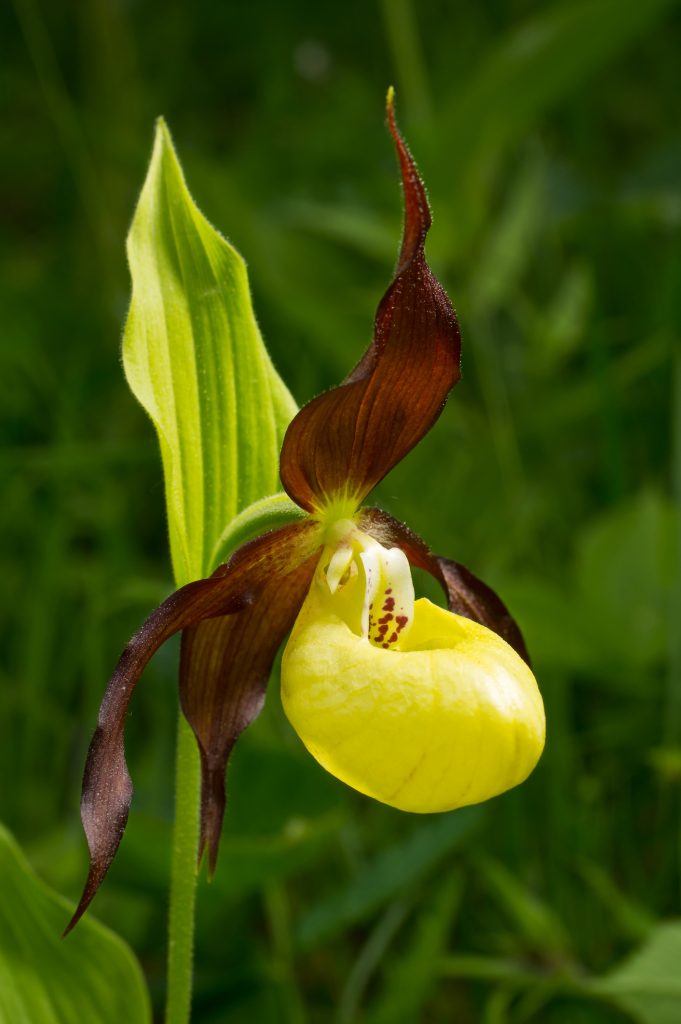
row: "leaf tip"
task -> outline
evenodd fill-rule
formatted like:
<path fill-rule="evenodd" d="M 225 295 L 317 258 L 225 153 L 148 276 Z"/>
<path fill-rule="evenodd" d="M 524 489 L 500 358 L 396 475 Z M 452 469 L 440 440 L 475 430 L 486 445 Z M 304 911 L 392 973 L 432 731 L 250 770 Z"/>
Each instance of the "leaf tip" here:
<path fill-rule="evenodd" d="M 163 115 L 159 115 L 156 119 L 155 124 L 155 146 L 174 151 L 174 148 L 171 133 L 167 123 Z"/>

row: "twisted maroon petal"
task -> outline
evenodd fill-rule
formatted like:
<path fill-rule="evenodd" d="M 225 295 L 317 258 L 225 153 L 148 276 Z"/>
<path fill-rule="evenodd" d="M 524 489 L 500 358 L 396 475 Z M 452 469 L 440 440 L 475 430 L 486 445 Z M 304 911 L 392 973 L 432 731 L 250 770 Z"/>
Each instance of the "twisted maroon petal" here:
<path fill-rule="evenodd" d="M 362 511 L 358 524 L 360 528 L 385 545 L 401 547 L 412 565 L 428 572 L 440 583 L 446 594 L 450 610 L 484 625 L 503 638 L 529 665 L 530 659 L 519 627 L 498 595 L 464 566 L 454 561 L 432 554 L 423 540 L 408 527 L 381 510 L 370 508 Z"/>
<path fill-rule="evenodd" d="M 240 619 L 263 591 L 271 592 L 274 580 L 287 577 L 309 561 L 320 543 L 318 526 L 309 519 L 264 535 L 244 545 L 209 578 L 191 583 L 172 594 L 148 619 L 127 645 L 110 680 L 100 708 L 98 724 L 90 745 L 84 773 L 81 806 L 81 816 L 90 852 L 90 866 L 82 897 L 65 933 L 76 924 L 92 900 L 116 853 L 126 825 L 133 791 L 124 753 L 124 725 L 130 699 L 143 670 L 155 651 L 176 632 L 196 627 L 203 622 L 230 615 Z M 283 585 L 280 596 L 290 616 L 297 594 L 294 588 Z M 246 700 L 242 687 L 239 699 Z"/>
<path fill-rule="evenodd" d="M 200 747 L 202 772 L 200 857 L 207 846 L 210 874 L 214 873 L 225 805 L 225 769 L 234 744 L 241 733 L 258 715 L 262 707 L 273 662 L 282 640 L 293 624 L 310 585 L 318 559 L 317 551 L 299 565 L 276 567 L 252 604 L 236 614 L 205 620 L 183 632 L 180 675 L 180 697 L 183 711 L 193 729 Z"/>
<path fill-rule="evenodd" d="M 352 496 L 358 503 L 420 440 L 440 415 L 449 393 L 460 377 L 460 336 L 455 313 L 446 294 L 426 264 L 423 245 L 432 220 L 424 188 L 412 158 L 396 126 L 392 102 L 388 103 L 388 121 L 400 164 L 405 202 L 404 234 L 396 274 L 377 311 L 372 342 L 362 359 L 342 384 L 309 402 L 292 421 L 285 436 L 281 458 L 281 477 L 286 491 L 304 510 L 315 511 L 339 496 Z"/>

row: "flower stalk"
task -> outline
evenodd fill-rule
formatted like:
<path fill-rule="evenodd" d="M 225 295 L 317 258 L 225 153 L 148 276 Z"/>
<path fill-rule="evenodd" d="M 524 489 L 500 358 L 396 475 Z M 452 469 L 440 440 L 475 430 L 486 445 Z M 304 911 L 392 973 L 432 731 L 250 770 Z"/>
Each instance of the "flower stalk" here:
<path fill-rule="evenodd" d="M 200 759 L 194 736 L 184 716 L 180 714 L 178 720 L 175 777 L 175 813 L 173 826 L 170 894 L 168 926 L 166 1024 L 186 1024 L 190 1019 L 192 993 L 196 890 L 198 878 L 198 858 L 200 827 L 200 798 L 201 776 Z"/>

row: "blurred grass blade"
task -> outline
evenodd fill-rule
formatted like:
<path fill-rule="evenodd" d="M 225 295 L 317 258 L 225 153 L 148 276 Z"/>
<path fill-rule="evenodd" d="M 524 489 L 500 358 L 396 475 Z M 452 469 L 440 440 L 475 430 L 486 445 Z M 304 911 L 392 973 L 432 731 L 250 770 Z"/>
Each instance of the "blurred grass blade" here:
<path fill-rule="evenodd" d="M 631 1014 L 634 1019 L 642 1024 L 678 1024 L 681 1014 L 681 921 L 675 921 L 659 925 L 644 944 L 610 974 L 592 983 L 591 988 L 594 993 L 606 997 Z"/>
<path fill-rule="evenodd" d="M 358 1018 L 363 997 L 376 972 L 382 964 L 389 962 L 389 949 L 406 918 L 410 909 L 409 902 L 398 897 L 389 904 L 372 929 L 357 955 L 342 992 L 337 1013 L 337 1024 L 353 1024 Z"/>
<path fill-rule="evenodd" d="M 529 340 L 532 346 L 531 358 L 537 370 L 544 375 L 552 371 L 559 372 L 569 356 L 573 355 L 583 341 L 593 308 L 594 301 L 592 271 L 585 263 L 577 262 L 567 269 L 551 301 L 536 318 L 534 329 L 529 332 Z"/>
<path fill-rule="evenodd" d="M 87 1022 L 91 1024 L 149 1024 L 151 1017 L 149 1000 L 141 970 L 127 946 L 113 933 L 90 917 L 64 941 L 60 936 L 72 908 L 35 877 L 19 848 L 8 832 L 0 825 L 0 884 L 2 895 L 0 902 L 0 1021 L 7 1024 L 65 1024 L 69 1022 Z"/>
<path fill-rule="evenodd" d="M 346 887 L 337 889 L 328 899 L 319 901 L 301 920 L 297 937 L 299 945 L 304 948 L 311 947 L 369 915 L 397 895 L 402 895 L 405 888 L 415 883 L 435 867 L 449 852 L 468 840 L 483 814 L 476 808 L 466 808 L 440 817 L 418 827 L 402 841 L 381 852 L 362 869 L 358 870 Z"/>
<path fill-rule="evenodd" d="M 655 919 L 646 907 L 638 900 L 621 891 L 609 873 L 594 861 L 586 860 L 579 865 L 579 873 L 599 903 L 618 926 L 620 934 L 634 941 L 639 942 L 647 938 L 655 926 Z"/>
<path fill-rule="evenodd" d="M 509 191 L 503 208 L 493 224 L 481 252 L 471 279 L 471 313 L 478 316 L 511 303 L 519 290 L 519 284 L 530 258 L 545 214 L 546 170 L 544 158 L 538 151 L 531 159 L 525 160 Z"/>
<path fill-rule="evenodd" d="M 254 316 L 244 261 L 228 242 L 217 233 L 198 210 L 189 193 L 165 122 L 159 119 L 151 162 L 128 238 L 128 254 L 132 278 L 132 299 L 124 337 L 123 358 L 128 384 L 153 421 L 158 434 L 164 469 L 170 540 L 174 571 L 178 584 L 207 574 L 213 568 L 209 559 L 224 528 L 243 508 L 278 489 L 278 455 L 285 427 L 296 410 L 294 402 L 271 364 Z"/>
<path fill-rule="evenodd" d="M 619 0 L 584 0 L 576 3 L 571 0 L 546 9 L 511 32 L 489 54 L 469 80 L 467 88 L 455 91 L 448 108 L 443 111 L 439 135 L 455 140 L 457 165 L 447 168 L 452 195 L 459 191 L 460 204 L 456 211 L 478 220 L 484 219 L 488 205 L 487 187 L 494 181 L 488 169 L 510 145 L 522 138 L 547 109 L 567 96 L 585 80 L 632 45 L 672 7 L 676 0 L 651 0 L 644 4 L 624 4 Z"/>
<path fill-rule="evenodd" d="M 473 159 L 485 152 L 498 151 L 526 132 L 528 127 L 547 107 L 572 91 L 582 80 L 622 52 L 628 45 L 638 42 L 642 33 L 652 26 L 677 0 L 651 0 L 644 4 L 623 4 L 618 0 L 583 0 L 553 5 L 509 34 L 487 58 L 464 92 L 456 94 L 449 113 L 449 125 L 455 129 L 459 152 L 466 153 L 465 143 L 469 144 L 467 159 Z"/>
<path fill-rule="evenodd" d="M 422 902 L 418 916 L 406 950 L 402 955 L 390 961 L 383 991 L 376 1005 L 366 1018 L 368 1024 L 406 1024 L 425 1019 L 424 1010 L 427 1000 L 440 977 L 441 959 L 445 951 L 453 919 L 459 906 L 463 889 L 463 875 L 458 871 L 453 871 L 437 884 Z"/>
<path fill-rule="evenodd" d="M 551 908 L 541 901 L 500 862 L 489 858 L 481 858 L 477 866 L 486 883 L 487 890 L 505 910 L 526 942 L 536 952 L 544 955 L 548 953 L 559 955 L 563 954 L 570 948 L 570 940 L 560 920 Z"/>

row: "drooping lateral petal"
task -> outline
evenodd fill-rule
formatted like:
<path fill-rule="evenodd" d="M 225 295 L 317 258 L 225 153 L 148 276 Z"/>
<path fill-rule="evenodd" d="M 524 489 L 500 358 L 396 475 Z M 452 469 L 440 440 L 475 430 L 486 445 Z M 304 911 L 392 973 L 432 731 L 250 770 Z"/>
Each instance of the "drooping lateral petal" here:
<path fill-rule="evenodd" d="M 110 680 L 100 708 L 97 727 L 90 744 L 84 773 L 81 803 L 81 816 L 90 852 L 90 867 L 81 900 L 66 930 L 71 930 L 87 908 L 107 872 L 119 845 L 127 820 L 132 794 L 132 785 L 126 764 L 124 748 L 124 725 L 130 699 L 143 670 L 156 650 L 176 632 L 196 625 L 204 620 L 235 613 L 247 607 L 275 573 L 294 568 L 309 559 L 319 544 L 317 527 L 310 520 L 281 528 L 245 544 L 209 578 L 191 583 L 172 594 L 148 619 L 127 645 Z"/>
<path fill-rule="evenodd" d="M 425 262 L 424 243 L 431 219 L 425 191 L 412 158 L 396 127 L 392 101 L 389 95 L 388 122 L 400 163 L 405 201 L 404 235 L 396 274 L 377 311 L 372 342 L 365 355 L 342 384 L 309 402 L 290 423 L 282 447 L 281 476 L 286 491 L 302 507 L 311 512 L 341 496 L 360 501 L 419 441 L 440 415 L 449 392 L 460 377 L 460 337 L 456 317 L 449 299 Z"/>
<path fill-rule="evenodd" d="M 239 735 L 258 715 L 264 702 L 266 687 L 276 653 L 286 633 L 291 629 L 308 590 L 319 557 L 316 553 L 290 571 L 272 568 L 271 577 L 248 607 L 234 614 L 204 621 L 183 631 L 180 676 L 180 693 L 182 708 L 195 733 L 201 753 L 202 777 L 200 858 L 207 846 L 210 875 L 215 869 L 225 803 L 225 772 L 228 759 Z"/>
<path fill-rule="evenodd" d="M 447 596 L 448 606 L 451 611 L 484 625 L 500 636 L 530 665 L 530 658 L 519 627 L 498 595 L 464 566 L 452 560 L 432 554 L 425 542 L 408 527 L 380 509 L 371 508 L 363 511 L 358 521 L 359 528 L 364 530 L 383 544 L 398 546 L 404 551 L 412 565 L 428 572 L 441 584 Z"/>

